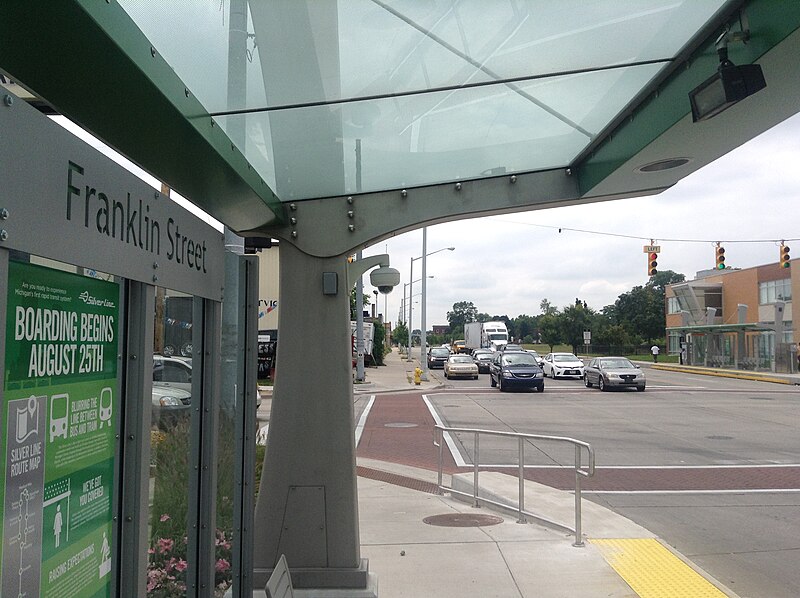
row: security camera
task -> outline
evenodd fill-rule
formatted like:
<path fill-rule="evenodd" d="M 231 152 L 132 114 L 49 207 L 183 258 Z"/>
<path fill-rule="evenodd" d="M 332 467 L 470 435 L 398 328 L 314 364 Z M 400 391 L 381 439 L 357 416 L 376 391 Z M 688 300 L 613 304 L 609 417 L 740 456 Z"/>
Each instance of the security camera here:
<path fill-rule="evenodd" d="M 393 268 L 385 266 L 381 267 L 371 271 L 370 276 L 370 281 L 373 286 L 377 287 L 380 293 L 387 294 L 391 292 L 393 288 L 399 284 L 400 280 L 400 275 L 399 271 Z"/>

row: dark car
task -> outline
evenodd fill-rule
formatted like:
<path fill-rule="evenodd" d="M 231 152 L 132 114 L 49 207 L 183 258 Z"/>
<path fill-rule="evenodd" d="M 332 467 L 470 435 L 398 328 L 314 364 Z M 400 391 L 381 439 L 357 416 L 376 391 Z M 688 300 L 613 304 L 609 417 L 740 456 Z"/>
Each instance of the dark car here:
<path fill-rule="evenodd" d="M 525 350 L 521 345 L 508 343 L 502 346 L 501 346 L 500 350 L 503 351 L 523 351 Z"/>
<path fill-rule="evenodd" d="M 434 347 L 429 350 L 427 356 L 427 365 L 429 369 L 440 368 L 444 368 L 444 364 L 450 355 L 449 349 L 441 347 Z"/>
<path fill-rule="evenodd" d="M 499 386 L 500 391 L 515 388 L 529 388 L 539 392 L 544 392 L 544 377 L 541 369 L 537 364 L 534 356 L 524 351 L 505 351 L 496 354 L 490 365 L 489 373 L 490 377 L 490 383 L 492 387 Z"/>
<path fill-rule="evenodd" d="M 599 357 L 591 360 L 584 370 L 584 382 L 586 387 L 592 387 L 595 383 L 602 392 L 614 388 L 634 387 L 639 391 L 645 391 L 646 381 L 644 373 L 626 357 Z"/>
<path fill-rule="evenodd" d="M 495 355 L 493 351 L 476 351 L 473 356 L 473 358 L 478 367 L 479 373 L 488 373 L 489 371 L 490 365 Z"/>

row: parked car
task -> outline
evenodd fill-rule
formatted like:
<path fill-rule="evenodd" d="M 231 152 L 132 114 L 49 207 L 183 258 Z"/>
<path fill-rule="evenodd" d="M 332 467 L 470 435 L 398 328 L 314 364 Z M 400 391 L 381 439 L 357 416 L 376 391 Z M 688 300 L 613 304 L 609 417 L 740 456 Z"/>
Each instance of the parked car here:
<path fill-rule="evenodd" d="M 470 355 L 452 354 L 444 364 L 444 372 L 445 378 L 465 377 L 469 378 L 478 379 L 479 370 L 477 365 Z"/>
<path fill-rule="evenodd" d="M 482 350 L 481 352 L 476 351 L 473 358 L 478 368 L 479 373 L 488 373 L 489 371 L 490 365 L 495 355 L 495 353 L 491 351 L 486 351 Z"/>
<path fill-rule="evenodd" d="M 191 397 L 192 387 L 192 362 L 191 358 L 153 354 L 153 382 L 165 387 L 173 387 L 188 392 Z M 258 409 L 262 402 L 262 395 L 256 386 L 256 405 Z"/>
<path fill-rule="evenodd" d="M 544 360 L 538 353 L 537 351 L 530 349 L 525 350 L 525 351 L 533 355 L 538 365 L 541 367 L 543 366 Z"/>
<path fill-rule="evenodd" d="M 191 393 L 185 390 L 172 386 L 168 386 L 154 382 L 152 388 L 152 401 L 151 424 L 160 428 L 165 429 L 175 425 L 182 418 L 190 418 Z"/>
<path fill-rule="evenodd" d="M 525 351 L 505 351 L 496 353 L 490 365 L 490 383 L 492 387 L 499 386 L 500 392 L 513 388 L 530 388 L 538 392 L 544 392 L 544 381 L 543 374 L 534 357 Z"/>
<path fill-rule="evenodd" d="M 554 380 L 559 377 L 568 376 L 574 376 L 582 379 L 584 372 L 584 364 L 578 357 L 571 353 L 555 352 L 557 353 L 549 353 L 544 357 L 542 369 L 545 376 L 552 376 Z"/>
<path fill-rule="evenodd" d="M 434 347 L 429 350 L 427 356 L 427 365 L 429 369 L 439 368 L 443 368 L 445 363 L 450 355 L 449 349 L 441 347 Z"/>
<path fill-rule="evenodd" d="M 640 368 L 624 357 L 598 357 L 591 360 L 584 370 L 584 379 L 585 387 L 592 387 L 595 383 L 602 392 L 614 388 L 634 387 L 639 391 L 644 391 L 646 386 L 646 378 Z"/>

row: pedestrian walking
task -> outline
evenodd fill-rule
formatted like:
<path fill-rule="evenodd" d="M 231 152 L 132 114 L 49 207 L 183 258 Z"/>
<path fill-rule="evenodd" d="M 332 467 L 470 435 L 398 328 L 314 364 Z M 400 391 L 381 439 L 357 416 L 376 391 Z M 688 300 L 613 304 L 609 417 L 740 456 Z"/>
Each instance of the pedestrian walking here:
<path fill-rule="evenodd" d="M 660 350 L 658 346 L 654 344 L 651 348 L 651 355 L 652 353 L 654 363 L 657 363 Z"/>

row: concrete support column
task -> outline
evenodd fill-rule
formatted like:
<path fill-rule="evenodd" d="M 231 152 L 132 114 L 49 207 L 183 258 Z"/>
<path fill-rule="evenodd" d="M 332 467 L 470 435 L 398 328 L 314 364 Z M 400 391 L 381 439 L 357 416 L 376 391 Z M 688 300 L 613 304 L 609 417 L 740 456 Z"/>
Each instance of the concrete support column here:
<path fill-rule="evenodd" d="M 266 456 L 255 514 L 254 547 L 254 588 L 262 587 L 281 554 L 286 555 L 295 588 L 349 588 L 341 596 L 367 596 L 367 562 L 360 557 L 355 459 L 351 357 L 351 334 L 349 320 L 349 288 L 347 280 L 347 263 L 345 257 L 319 258 L 305 254 L 289 243 L 280 246 L 280 308 L 276 376 L 271 411 Z"/>

